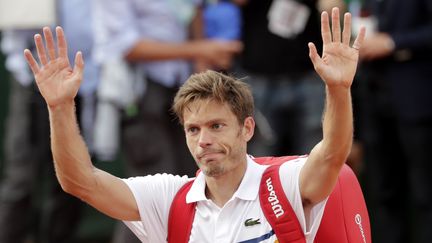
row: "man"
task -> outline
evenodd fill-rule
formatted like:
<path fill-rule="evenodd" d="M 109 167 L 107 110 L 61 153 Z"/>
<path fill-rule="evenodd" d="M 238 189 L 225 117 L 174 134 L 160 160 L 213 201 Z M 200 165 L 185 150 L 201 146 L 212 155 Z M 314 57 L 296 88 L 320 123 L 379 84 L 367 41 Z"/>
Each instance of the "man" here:
<path fill-rule="evenodd" d="M 251 92 L 242 82 L 214 72 L 209 72 L 192 76 L 180 89 L 176 96 L 173 108 L 184 127 L 188 148 L 203 173 L 198 175 L 186 200 L 198 202 L 195 217 L 189 242 L 229 242 L 249 240 L 272 230 L 266 222 L 261 224 L 251 232 L 240 227 L 235 221 L 251 215 L 263 215 L 256 196 L 260 177 L 266 167 L 257 164 L 246 155 L 247 143 L 253 135 L 255 123 L 252 117 L 253 104 Z M 48 27 L 43 29 L 48 52 L 47 56 L 41 35 L 34 36 L 40 62 L 39 65 L 29 51 L 25 49 L 25 56 L 35 76 L 37 84 L 47 103 L 50 116 L 52 147 L 58 179 L 64 190 L 78 197 L 111 217 L 126 221 L 141 221 L 129 224 L 143 242 L 165 242 L 167 234 L 167 221 L 169 209 L 174 196 L 181 186 L 187 182 L 189 178 L 164 174 L 123 180 L 98 169 L 93 166 L 76 124 L 73 100 L 81 83 L 84 64 L 81 52 L 76 53 L 74 70 L 70 67 L 67 55 L 67 46 L 63 31 L 59 26 L 56 30 L 58 46 L 58 57 L 56 53 L 53 36 Z M 325 82 L 327 94 L 326 107 L 323 123 L 323 140 L 313 149 L 308 157 L 295 163 L 285 163 L 281 168 L 281 178 L 286 194 L 294 209 L 305 233 L 307 242 L 313 242 L 323 211 L 326 199 L 332 190 L 342 166 L 351 148 L 353 128 L 350 89 L 357 65 L 358 53 L 366 31 L 363 27 L 352 48 L 349 47 L 351 15 L 345 14 L 342 38 L 339 22 L 339 10 L 335 7 L 332 12 L 332 27 L 331 31 L 327 12 L 322 13 L 323 56 L 319 56 L 314 43 L 309 43 L 310 56 L 316 70 Z M 271 235 L 268 239 L 273 243 L 276 239 L 276 235 Z"/>

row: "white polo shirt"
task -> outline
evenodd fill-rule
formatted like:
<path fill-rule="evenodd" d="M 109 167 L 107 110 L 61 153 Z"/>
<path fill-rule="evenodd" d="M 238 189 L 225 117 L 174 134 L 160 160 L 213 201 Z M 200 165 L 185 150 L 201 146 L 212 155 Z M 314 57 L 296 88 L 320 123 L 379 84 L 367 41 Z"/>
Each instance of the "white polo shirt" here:
<path fill-rule="evenodd" d="M 277 239 L 265 217 L 261 209 L 258 194 L 261 177 L 267 166 L 257 164 L 248 156 L 246 173 L 238 189 L 227 203 L 221 208 L 205 197 L 205 179 L 202 173 L 197 176 L 186 198 L 187 202 L 197 202 L 196 212 L 189 242 L 193 243 L 216 242 L 243 242 L 247 243 L 258 242 L 274 243 Z M 158 174 L 153 176 L 137 177 L 125 180 L 135 197 L 139 210 L 141 221 L 131 222 L 125 222 L 128 226 L 138 237 L 143 242 L 166 242 L 168 218 L 171 203 L 176 193 L 189 179 L 185 176 L 183 177 L 165 174 Z M 307 227 L 299 189 L 299 173 L 307 158 L 300 158 L 281 165 L 280 171 L 281 182 L 285 193 L 295 212 L 306 237 L 306 243 L 313 243 L 317 231 L 323 214 L 326 200 L 314 206 L 311 212 L 308 226 Z M 256 224 L 246 226 L 245 221 L 255 221 Z"/>

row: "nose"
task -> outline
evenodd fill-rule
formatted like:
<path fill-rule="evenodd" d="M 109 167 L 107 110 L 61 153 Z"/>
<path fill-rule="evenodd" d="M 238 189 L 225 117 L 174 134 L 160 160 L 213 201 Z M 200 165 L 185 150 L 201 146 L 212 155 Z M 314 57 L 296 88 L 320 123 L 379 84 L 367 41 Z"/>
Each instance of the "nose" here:
<path fill-rule="evenodd" d="M 201 130 L 198 143 L 200 147 L 205 148 L 211 145 L 213 139 L 211 133 L 205 129 Z"/>

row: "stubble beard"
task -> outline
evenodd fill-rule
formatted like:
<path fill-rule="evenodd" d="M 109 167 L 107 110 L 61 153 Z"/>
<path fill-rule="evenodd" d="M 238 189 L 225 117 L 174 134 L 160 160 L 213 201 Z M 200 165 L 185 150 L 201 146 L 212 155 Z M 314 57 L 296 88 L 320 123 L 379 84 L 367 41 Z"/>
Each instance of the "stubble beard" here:
<path fill-rule="evenodd" d="M 221 165 L 211 165 L 204 169 L 203 170 L 204 175 L 208 176 L 209 177 L 217 177 L 223 175 L 225 172 L 225 168 Z"/>

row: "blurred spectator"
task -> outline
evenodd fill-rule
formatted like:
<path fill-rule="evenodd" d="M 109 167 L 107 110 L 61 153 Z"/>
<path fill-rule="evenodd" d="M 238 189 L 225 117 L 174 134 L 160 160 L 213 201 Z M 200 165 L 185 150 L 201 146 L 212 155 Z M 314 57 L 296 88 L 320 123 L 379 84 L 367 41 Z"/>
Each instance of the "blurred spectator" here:
<path fill-rule="evenodd" d="M 20 243 L 29 238 L 34 242 L 49 243 L 75 242 L 74 237 L 80 217 L 81 202 L 63 192 L 55 177 L 50 148 L 49 123 L 47 118 L 48 114 L 45 104 L 33 81 L 30 71 L 26 65 L 22 51 L 26 48 L 35 51 L 33 44 L 33 37 L 37 32 L 31 29 L 12 29 L 4 31 L 1 48 L 7 57 L 6 66 L 12 75 L 9 106 L 9 113 L 7 117 L 5 140 L 5 159 L 4 178 L 0 185 L 0 243 Z M 59 23 L 65 26 L 65 30 L 70 37 L 70 52 L 75 53 L 78 49 L 82 51 L 84 56 L 90 57 L 92 45 L 90 4 L 85 0 L 57 0 Z M 80 106 L 82 111 L 87 109 L 86 100 L 96 88 L 97 82 L 97 70 L 89 58 L 85 69 L 86 82 L 81 86 L 80 97 L 86 102 Z M 41 190 L 46 184 L 47 192 Z M 36 200 L 41 200 L 40 206 Z M 40 191 L 44 195 L 37 195 Z M 38 211 L 33 211 L 35 206 Z"/>
<path fill-rule="evenodd" d="M 100 79 L 100 68 L 95 62 L 92 57 L 94 40 L 93 39 L 93 11 L 91 1 L 83 0 L 58 0 L 61 5 L 62 14 L 59 16 L 61 25 L 68 39 L 69 53 L 69 59 L 73 62 L 75 53 L 79 51 L 83 53 L 85 59 L 86 67 L 83 79 L 85 81 L 81 84 L 79 92 L 80 104 L 80 111 L 79 122 L 83 136 L 91 154 L 94 154 L 94 144 L 93 140 L 94 130 L 94 125 L 96 102 L 96 91 L 98 87 Z"/>
<path fill-rule="evenodd" d="M 127 87 L 138 87 L 129 92 L 129 96 L 138 97 L 137 102 L 131 104 L 128 97 L 120 97 L 117 103 L 126 104 L 123 108 L 121 135 L 123 150 L 125 157 L 127 176 L 150 174 L 161 172 L 194 175 L 196 168 L 184 142 L 184 133 L 181 127 L 170 112 L 171 103 L 177 89 L 186 79 L 193 69 L 192 65 L 197 64 L 199 70 L 205 69 L 205 65 L 220 68 L 226 68 L 230 65 L 233 54 L 240 51 L 241 47 L 240 42 L 198 39 L 203 37 L 202 29 L 203 23 L 199 0 L 180 1 L 176 0 L 124 0 L 120 1 L 108 0 L 95 0 L 96 21 L 96 41 L 95 58 L 102 65 L 102 76 L 101 85 L 105 87 L 107 81 L 114 85 L 119 81 L 108 80 L 110 75 L 103 74 L 116 69 L 121 73 L 127 73 L 127 69 L 133 68 L 145 78 L 145 83 L 140 85 L 130 84 L 135 77 L 125 76 L 123 82 Z M 137 238 L 130 233 L 123 225 L 119 227 L 113 242 L 138 242 Z M 107 102 L 101 99 L 102 105 Z M 126 65 L 120 62 L 127 61 Z"/>
<path fill-rule="evenodd" d="M 209 39 L 213 39 L 223 41 L 236 40 L 240 40 L 241 36 L 242 21 L 240 8 L 230 0 L 205 0 L 205 5 L 203 13 L 205 37 Z M 224 72 L 230 71 L 226 68 L 222 70 L 216 67 L 210 67 L 213 69 Z M 233 65 L 229 65 L 230 67 Z"/>
<path fill-rule="evenodd" d="M 432 184 L 430 153 L 432 146 L 432 68 L 432 0 L 368 0 L 364 7 L 372 13 L 369 23 L 377 23 L 375 33 L 371 27 L 360 52 L 363 62 L 359 71 L 359 83 L 363 85 L 364 95 L 364 133 L 366 181 L 369 195 L 369 204 L 373 229 L 374 242 L 398 243 L 407 242 L 430 242 L 432 237 Z"/>
<path fill-rule="evenodd" d="M 203 13 L 205 26 L 205 34 L 206 38 L 225 40 L 239 40 L 241 37 L 241 14 L 240 10 L 237 5 L 236 5 L 229 0 L 225 0 L 213 1 L 208 0 Z"/>
<path fill-rule="evenodd" d="M 316 0 L 275 0 L 271 1 L 251 0 L 233 0 L 242 6 L 243 21 L 243 36 L 244 50 L 240 59 L 240 73 L 244 75 L 251 86 L 254 93 L 255 103 L 257 109 L 256 120 L 258 132 L 249 149 L 253 154 L 262 155 L 305 154 L 321 139 L 321 117 L 325 92 L 323 83 L 316 73 L 307 55 L 308 51 L 307 42 L 313 42 L 321 46 L 318 5 L 328 6 Z"/>

